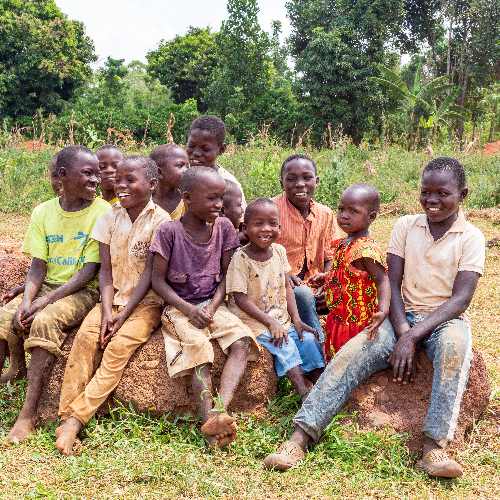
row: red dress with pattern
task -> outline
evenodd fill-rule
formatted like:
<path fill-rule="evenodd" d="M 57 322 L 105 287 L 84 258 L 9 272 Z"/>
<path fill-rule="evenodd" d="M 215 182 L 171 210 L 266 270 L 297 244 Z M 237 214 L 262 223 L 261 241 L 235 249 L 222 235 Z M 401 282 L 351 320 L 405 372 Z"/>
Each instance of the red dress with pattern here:
<path fill-rule="evenodd" d="M 353 266 L 353 262 L 362 258 L 369 258 L 379 263 L 386 269 L 385 261 L 383 255 L 375 241 L 369 237 L 363 237 L 351 241 L 347 238 L 332 241 L 333 259 L 332 268 L 325 281 L 325 295 L 329 313 L 326 320 L 326 332 L 325 347 L 327 362 L 348 341 L 360 332 L 370 323 L 373 313 L 378 310 L 378 303 L 376 283 L 372 275 Z"/>

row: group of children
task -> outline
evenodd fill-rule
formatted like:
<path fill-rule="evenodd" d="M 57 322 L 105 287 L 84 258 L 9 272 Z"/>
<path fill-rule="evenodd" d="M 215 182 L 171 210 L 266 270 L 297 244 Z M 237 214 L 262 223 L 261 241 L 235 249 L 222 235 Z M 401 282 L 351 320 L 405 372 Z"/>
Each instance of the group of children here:
<path fill-rule="evenodd" d="M 379 210 L 379 194 L 371 185 L 359 184 L 348 187 L 341 196 L 336 217 L 330 209 L 312 199 L 319 180 L 313 159 L 298 154 L 285 159 L 279 177 L 284 192 L 273 199 L 259 198 L 247 204 L 238 179 L 217 164 L 217 157 L 224 152 L 224 123 L 215 116 L 202 116 L 192 122 L 185 150 L 176 144 L 158 146 L 149 156 L 125 156 L 115 147 L 107 144 L 94 153 L 82 146 L 67 146 L 56 155 L 48 170 L 56 197 L 34 208 L 22 250 L 33 258 L 24 285 L 6 293 L 0 315 L 0 368 L 9 355 L 9 367 L 1 383 L 26 376 L 24 349 L 31 353 L 25 402 L 7 439 L 14 444 L 24 440 L 34 429 L 35 416 L 44 382 L 70 328 L 80 325 L 66 364 L 59 409 L 61 424 L 56 431 L 56 447 L 65 455 L 71 454 L 78 434 L 116 387 L 132 354 L 160 326 L 164 339 L 168 374 L 172 377 L 190 376 L 192 391 L 198 403 L 202 432 L 210 445 L 224 447 L 236 438 L 236 421 L 227 411 L 248 364 L 264 348 L 273 354 L 277 376 L 287 376 L 304 403 L 294 419 L 294 435 L 264 461 L 267 467 L 285 470 L 297 463 L 346 401 L 354 388 L 371 374 L 392 364 L 395 380 L 406 384 L 413 377 L 415 349 L 420 345 L 434 361 L 435 371 L 431 404 L 424 431 L 426 439 L 421 467 L 432 475 L 454 477 L 462 473 L 460 466 L 443 452 L 453 435 L 470 362 L 470 327 L 464 315 L 484 266 L 484 239 L 480 231 L 466 221 L 460 206 L 467 193 L 463 168 L 454 158 L 433 159 L 423 171 L 421 201 L 425 214 L 400 218 L 393 231 L 387 261 L 368 231 Z M 212 386 L 211 367 L 214 357 L 211 340 L 216 340 L 227 356 L 216 396 Z M 317 312 L 327 314 L 324 332 Z M 95 195 L 100 182 L 101 198 Z"/>

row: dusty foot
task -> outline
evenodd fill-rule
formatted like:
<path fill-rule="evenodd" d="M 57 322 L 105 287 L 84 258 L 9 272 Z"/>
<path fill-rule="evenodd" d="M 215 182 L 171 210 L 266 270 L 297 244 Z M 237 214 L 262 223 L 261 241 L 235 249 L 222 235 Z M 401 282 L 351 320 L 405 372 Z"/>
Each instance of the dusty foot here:
<path fill-rule="evenodd" d="M 32 418 L 26 418 L 18 417 L 14 425 L 10 431 L 7 437 L 7 442 L 13 444 L 18 444 L 25 440 L 34 430 L 34 426 Z"/>
<path fill-rule="evenodd" d="M 56 435 L 56 447 L 63 455 L 68 456 L 72 454 L 74 445 L 77 440 L 77 436 L 83 426 L 80 421 L 73 417 L 70 417 L 57 428 L 55 433 Z"/>
<path fill-rule="evenodd" d="M 236 424 L 233 418 L 226 413 L 213 413 L 201 427 L 201 431 L 205 436 L 210 445 L 222 447 L 226 446 L 236 439 Z"/>

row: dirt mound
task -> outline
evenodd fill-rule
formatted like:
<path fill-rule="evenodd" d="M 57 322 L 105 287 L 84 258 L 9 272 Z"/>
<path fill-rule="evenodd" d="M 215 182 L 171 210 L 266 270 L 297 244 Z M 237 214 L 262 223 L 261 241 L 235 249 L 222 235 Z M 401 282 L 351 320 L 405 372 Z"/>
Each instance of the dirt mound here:
<path fill-rule="evenodd" d="M 126 405 L 131 404 L 139 411 L 149 411 L 156 414 L 170 413 L 179 414 L 194 413 L 196 409 L 195 402 L 189 391 L 186 378 L 172 379 L 168 377 L 162 336 L 158 330 L 146 344 L 139 348 L 130 361 L 114 394 L 114 398 Z M 239 412 L 262 412 L 270 399 L 276 395 L 277 380 L 274 370 L 272 356 L 266 351 L 261 354 L 258 361 L 249 363 L 243 380 L 237 390 L 237 395 L 230 409 Z M 77 330 L 69 334 L 62 349 L 64 355 L 56 361 L 41 398 L 38 413 L 38 422 L 44 422 L 57 419 L 57 415 L 60 392 L 66 361 Z M 221 373 L 225 357 L 217 343 L 214 343 L 215 359 L 212 370 L 214 381 L 214 387 L 218 388 Z M 107 405 L 103 405 L 102 413 L 106 413 Z"/>
<path fill-rule="evenodd" d="M 419 367 L 414 383 L 407 385 L 399 385 L 392 382 L 392 371 L 386 370 L 373 375 L 368 381 L 354 391 L 353 395 L 348 405 L 349 409 L 358 412 L 358 420 L 362 428 L 368 429 L 388 426 L 399 433 L 404 433 L 409 435 L 407 443 L 411 451 L 420 451 L 422 444 L 422 438 L 421 431 L 428 406 L 431 391 L 433 370 L 432 365 L 425 353 L 419 353 Z M 474 351 L 469 377 L 469 381 L 463 399 L 454 440 L 452 446 L 457 448 L 463 441 L 466 433 L 477 419 L 483 414 L 488 404 L 490 393 L 490 386 L 485 363 L 480 353 Z"/>
<path fill-rule="evenodd" d="M 21 257 L 20 255 L 12 255 L 11 252 L 6 252 L 4 248 L 0 252 L 0 295 L 1 295 L 13 287 L 23 283 L 29 266 L 29 259 Z"/>
<path fill-rule="evenodd" d="M 500 153 L 500 139 L 499 141 L 488 143 L 484 145 L 483 149 L 483 153 L 486 155 L 494 155 Z"/>

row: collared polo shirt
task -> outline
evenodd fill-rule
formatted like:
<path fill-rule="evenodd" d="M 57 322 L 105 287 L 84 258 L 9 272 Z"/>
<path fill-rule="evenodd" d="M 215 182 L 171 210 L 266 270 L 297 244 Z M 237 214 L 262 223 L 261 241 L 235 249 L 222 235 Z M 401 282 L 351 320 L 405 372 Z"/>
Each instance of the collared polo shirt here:
<path fill-rule="evenodd" d="M 277 242 L 285 247 L 289 263 L 291 267 L 291 274 L 298 275 L 302 269 L 305 259 L 307 264 L 307 272 L 304 278 L 306 279 L 324 270 L 324 262 L 332 259 L 331 242 L 344 236 L 337 224 L 333 211 L 328 207 L 317 202 L 311 200 L 310 213 L 305 219 L 297 208 L 287 199 L 286 194 L 283 193 L 272 199 L 278 206 L 281 229 Z"/>
<path fill-rule="evenodd" d="M 142 273 L 143 273 L 149 252 L 149 248 L 157 228 L 164 222 L 170 220 L 169 214 L 150 200 L 133 224 L 126 209 L 117 204 L 107 213 L 97 220 L 92 233 L 92 238 L 97 241 L 109 245 L 110 250 L 114 292 L 113 305 L 125 306 L 129 300 L 134 289 L 138 284 Z M 161 300 L 153 290 L 149 290 L 141 303 L 146 304 L 160 304 Z"/>
<path fill-rule="evenodd" d="M 433 311 L 451 297 L 453 286 L 457 273 L 461 271 L 471 271 L 482 275 L 484 271 L 485 253 L 485 238 L 481 231 L 466 220 L 464 213 L 460 211 L 456 220 L 447 232 L 439 240 L 434 240 L 428 225 L 426 214 L 410 215 L 402 217 L 396 222 L 392 231 L 388 252 L 404 259 L 404 273 L 402 285 L 402 293 L 406 311 L 428 313 Z"/>

